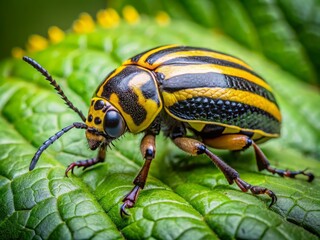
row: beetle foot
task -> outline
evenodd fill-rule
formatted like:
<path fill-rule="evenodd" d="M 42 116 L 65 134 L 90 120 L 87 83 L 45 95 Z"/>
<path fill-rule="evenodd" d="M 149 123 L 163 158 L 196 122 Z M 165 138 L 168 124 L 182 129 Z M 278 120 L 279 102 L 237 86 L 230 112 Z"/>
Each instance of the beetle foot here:
<path fill-rule="evenodd" d="M 307 169 L 296 171 L 284 170 L 273 168 L 269 166 L 266 169 L 270 172 L 274 174 L 276 173 L 277 174 L 282 177 L 285 177 L 294 178 L 298 175 L 303 175 L 308 177 L 308 182 L 312 182 L 314 178 L 315 177 L 313 173 L 309 172 L 305 172 L 307 171 Z"/>
<path fill-rule="evenodd" d="M 308 182 L 312 182 L 314 178 L 315 177 L 313 173 L 309 172 L 305 172 L 308 170 L 306 169 L 298 171 L 291 171 L 287 170 L 284 172 L 284 176 L 286 176 L 291 178 L 295 178 L 296 175 L 300 175 L 301 174 L 308 177 L 308 181 L 307 179 Z"/>
<path fill-rule="evenodd" d="M 96 158 L 92 158 L 92 159 L 81 160 L 74 162 L 69 165 L 65 171 L 65 176 L 68 177 L 68 174 L 70 170 L 71 170 L 72 175 L 74 172 L 74 168 L 77 167 L 83 167 L 83 171 L 84 170 L 89 167 L 97 163 Z"/>
<path fill-rule="evenodd" d="M 302 171 L 302 174 L 306 176 L 308 176 L 308 180 L 306 181 L 311 182 L 313 181 L 315 177 L 313 173 L 310 172 L 306 173 L 304 172 L 308 169 L 304 169 L 306 170 Z"/>
<path fill-rule="evenodd" d="M 126 210 L 126 208 L 132 208 L 134 206 L 134 202 L 133 202 L 130 200 L 125 200 L 120 209 L 120 214 L 123 219 L 126 216 L 130 216 L 130 215 Z"/>
<path fill-rule="evenodd" d="M 126 209 L 128 208 L 132 208 L 134 205 L 136 201 L 138 195 L 141 188 L 140 187 L 136 185 L 125 197 L 123 200 L 124 203 L 122 205 L 120 209 L 121 218 L 122 217 L 124 217 L 124 215 L 129 216 L 131 215 L 127 213 Z"/>
<path fill-rule="evenodd" d="M 271 198 L 271 202 L 269 206 L 270 207 L 277 202 L 277 197 L 275 193 L 269 189 L 262 187 L 257 186 L 253 186 L 245 181 L 238 177 L 239 178 L 234 179 L 234 180 L 239 187 L 243 192 L 247 192 L 249 189 L 251 192 L 251 193 L 256 195 L 261 194 L 266 194 Z"/>

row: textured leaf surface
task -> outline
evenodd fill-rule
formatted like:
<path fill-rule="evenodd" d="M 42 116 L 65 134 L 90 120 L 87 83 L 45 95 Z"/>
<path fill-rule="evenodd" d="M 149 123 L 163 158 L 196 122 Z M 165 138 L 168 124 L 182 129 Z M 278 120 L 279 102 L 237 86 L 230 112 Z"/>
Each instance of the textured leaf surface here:
<path fill-rule="evenodd" d="M 238 170 L 244 180 L 256 185 L 262 185 L 271 189 L 278 195 L 278 202 L 269 209 L 270 199 L 264 196 L 256 196 L 242 192 L 234 185 L 229 186 L 223 175 L 204 157 L 190 157 L 179 150 L 169 141 L 160 136 L 157 140 L 157 156 L 153 163 L 146 187 L 141 193 L 135 207 L 129 210 L 131 217 L 120 219 L 119 210 L 123 197 L 132 187 L 132 181 L 143 163 L 139 150 L 140 136 L 127 135 L 115 143 L 115 147 L 108 150 L 105 162 L 84 171 L 76 170 L 74 176 L 64 178 L 64 168 L 73 161 L 93 157 L 96 153 L 88 150 L 84 132 L 79 130 L 72 131 L 56 142 L 44 153 L 34 171 L 28 172 L 28 166 L 33 155 L 42 142 L 59 130 L 75 121 L 79 121 L 78 116 L 68 109 L 40 74 L 21 60 L 9 60 L 1 62 L 0 69 L 0 209 L 0 234 L 9 238 L 88 239 L 146 238 L 155 239 L 229 239 L 233 238 L 256 239 L 317 239 L 320 235 L 320 200 L 319 177 L 311 184 L 302 179 L 285 179 L 263 172 L 257 172 L 251 149 L 238 156 L 221 151 L 217 153 Z M 64 41 L 32 56 L 52 73 L 72 101 L 86 113 L 92 93 L 105 76 L 125 59 L 146 49 L 162 44 L 175 43 L 206 47 L 229 53 L 245 60 L 274 87 L 284 116 L 283 137 L 265 144 L 262 148 L 274 166 L 279 168 L 302 169 L 309 167 L 316 175 L 320 172 L 319 153 L 320 125 L 319 94 L 297 79 L 261 57 L 243 48 L 230 39 L 187 22 L 173 22 L 169 27 L 159 27 L 152 21 L 145 19 L 140 25 L 132 26 L 122 23 L 115 29 L 100 29 L 88 34 L 78 35 L 70 33 Z"/>

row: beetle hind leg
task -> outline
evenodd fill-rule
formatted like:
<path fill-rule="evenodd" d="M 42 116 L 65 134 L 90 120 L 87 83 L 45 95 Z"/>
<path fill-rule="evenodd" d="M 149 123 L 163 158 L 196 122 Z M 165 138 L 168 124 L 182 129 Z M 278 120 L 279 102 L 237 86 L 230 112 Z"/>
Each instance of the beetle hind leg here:
<path fill-rule="evenodd" d="M 305 171 L 308 169 L 296 171 L 284 170 L 278 169 L 271 167 L 269 162 L 268 160 L 262 151 L 258 146 L 256 143 L 252 142 L 252 144 L 254 148 L 256 159 L 259 172 L 260 171 L 264 170 L 264 169 L 274 174 L 276 173 L 282 177 L 286 177 L 295 178 L 295 176 L 300 175 L 304 175 L 308 177 L 308 182 L 312 182 L 314 178 L 314 176 L 312 173 L 308 172 Z"/>
<path fill-rule="evenodd" d="M 296 171 L 282 170 L 271 167 L 269 162 L 267 158 L 255 142 L 247 136 L 243 134 L 227 134 L 214 138 L 203 139 L 203 142 L 209 146 L 215 148 L 222 149 L 226 149 L 235 151 L 239 150 L 243 150 L 251 146 L 253 146 L 259 171 L 266 170 L 271 173 L 280 175 L 282 177 L 288 177 L 293 178 L 298 175 L 304 175 L 308 177 L 308 182 L 310 182 L 314 179 L 314 175 L 311 173 L 305 171 L 307 170 Z"/>
<path fill-rule="evenodd" d="M 219 149 L 225 149 L 237 151 L 238 150 L 244 150 L 252 145 L 254 149 L 258 168 L 259 171 L 266 170 L 274 174 L 278 174 L 282 177 L 288 177 L 293 178 L 297 175 L 304 175 L 308 177 L 308 182 L 310 182 L 314 179 L 314 175 L 312 173 L 306 172 L 306 170 L 293 171 L 277 169 L 270 166 L 270 164 L 267 158 L 262 151 L 254 141 L 247 136 L 243 134 L 228 134 L 213 138 L 204 139 L 203 142 L 209 146 Z"/>
<path fill-rule="evenodd" d="M 205 144 L 197 140 L 185 137 L 178 137 L 173 139 L 174 143 L 181 149 L 188 153 L 193 155 L 206 154 L 212 161 L 222 172 L 225 176 L 230 185 L 235 182 L 244 193 L 250 190 L 252 194 L 258 195 L 259 194 L 265 194 L 269 196 L 272 200 L 270 206 L 272 206 L 277 200 L 276 195 L 270 190 L 266 188 L 258 186 L 254 186 L 248 183 L 241 179 L 239 174 L 236 170 L 231 167 L 210 151 L 208 149 Z"/>
<path fill-rule="evenodd" d="M 107 145 L 104 143 L 100 146 L 97 157 L 95 158 L 88 159 L 84 160 L 80 160 L 72 163 L 69 165 L 65 171 L 65 176 L 69 177 L 68 176 L 69 171 L 71 170 L 72 174 L 73 172 L 75 167 L 83 167 L 83 170 L 100 162 L 102 162 L 105 160 L 105 156 L 106 150 L 105 150 Z"/>

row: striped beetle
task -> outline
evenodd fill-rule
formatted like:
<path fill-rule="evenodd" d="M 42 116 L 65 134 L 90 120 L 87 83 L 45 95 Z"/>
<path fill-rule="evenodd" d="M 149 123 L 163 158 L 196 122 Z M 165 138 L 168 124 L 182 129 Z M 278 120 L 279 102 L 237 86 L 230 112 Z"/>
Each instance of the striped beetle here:
<path fill-rule="evenodd" d="M 130 132 L 134 134 L 144 132 L 140 147 L 145 161 L 140 171 L 133 182 L 135 186 L 124 198 L 120 211 L 121 215 L 127 214 L 126 209 L 134 206 L 140 190 L 144 188 L 152 159 L 155 157 L 155 137 L 162 130 L 167 137 L 171 138 L 175 145 L 186 152 L 193 155 L 206 154 L 225 176 L 229 184 L 236 183 L 243 192 L 250 190 L 253 194 L 267 194 L 271 199 L 270 206 L 276 202 L 277 198 L 274 192 L 266 188 L 252 185 L 241 179 L 237 171 L 232 168 L 210 151 L 207 147 L 237 151 L 253 146 L 259 171 L 266 170 L 272 173 L 292 178 L 299 174 L 307 175 L 309 183 L 313 180 L 314 174 L 303 171 L 291 171 L 272 168 L 267 159 L 257 144 L 280 136 L 281 114 L 270 86 L 245 63 L 238 58 L 222 53 L 202 48 L 172 45 L 168 45 L 154 48 L 139 54 L 124 62 L 121 66 L 110 73 L 97 89 L 92 98 L 87 119 L 70 101 L 56 82 L 47 71 L 31 58 L 26 57 L 22 58 L 43 74 L 50 83 L 62 97 L 66 104 L 80 116 L 84 123 L 76 122 L 64 128 L 46 141 L 42 145 L 35 154 L 28 169 L 33 170 L 42 152 L 51 144 L 72 128 L 86 129 L 86 136 L 91 151 L 99 148 L 97 158 L 72 162 L 65 171 L 66 175 L 76 167 L 88 167 L 105 160 L 106 147 L 114 140 L 118 138 L 126 132 Z M 185 136 L 188 129 L 193 133 L 192 137 Z"/>

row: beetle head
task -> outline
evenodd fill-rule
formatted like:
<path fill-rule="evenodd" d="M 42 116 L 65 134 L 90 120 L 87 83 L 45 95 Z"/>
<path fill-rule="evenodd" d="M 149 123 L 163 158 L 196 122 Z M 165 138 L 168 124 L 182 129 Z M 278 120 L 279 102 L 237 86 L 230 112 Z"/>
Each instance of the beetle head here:
<path fill-rule="evenodd" d="M 91 102 L 91 107 L 90 105 L 88 116 L 86 120 L 86 124 L 88 127 L 86 131 L 86 135 L 90 149 L 94 150 L 100 146 L 103 141 L 109 143 L 113 140 L 116 139 L 125 133 L 127 127 L 125 122 L 118 110 L 105 99 L 97 97 L 94 97 Z"/>

